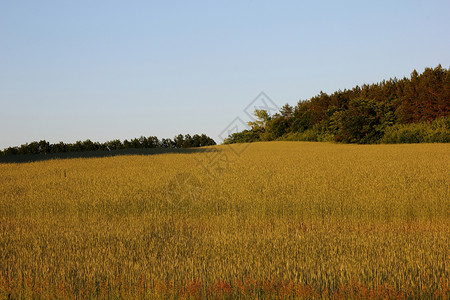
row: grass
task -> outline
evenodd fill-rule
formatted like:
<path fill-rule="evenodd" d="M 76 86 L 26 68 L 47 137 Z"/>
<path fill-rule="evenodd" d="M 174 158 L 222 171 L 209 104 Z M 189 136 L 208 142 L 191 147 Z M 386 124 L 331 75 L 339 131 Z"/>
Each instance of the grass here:
<path fill-rule="evenodd" d="M 386 145 L 348 145 L 295 142 L 271 142 L 208 147 L 218 151 L 50 160 L 28 163 L 0 164 L 0 298 L 226 298 L 429 298 L 449 298 L 450 214 L 450 144 Z"/>

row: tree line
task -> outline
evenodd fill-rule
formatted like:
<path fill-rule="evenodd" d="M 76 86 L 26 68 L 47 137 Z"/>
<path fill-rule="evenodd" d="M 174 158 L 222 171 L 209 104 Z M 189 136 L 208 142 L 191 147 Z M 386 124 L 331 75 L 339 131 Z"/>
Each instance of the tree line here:
<path fill-rule="evenodd" d="M 435 68 L 427 68 L 420 75 L 415 69 L 411 74 L 410 78 L 384 80 L 379 83 L 369 85 L 357 86 L 349 90 L 337 91 L 330 95 L 322 92 L 318 95 L 308 100 L 300 100 L 295 107 L 288 104 L 284 105 L 276 114 L 270 115 L 264 110 L 255 110 L 256 121 L 249 123 L 250 129 L 231 134 L 224 142 L 229 143 L 280 140 L 327 141 L 349 143 L 402 143 L 425 142 L 450 142 L 450 70 L 439 65 Z"/>
<path fill-rule="evenodd" d="M 160 140 L 155 136 L 135 138 L 130 140 L 125 139 L 123 142 L 117 139 L 102 143 L 98 142 L 93 142 L 89 139 L 84 141 L 78 141 L 74 143 L 67 143 L 61 142 L 53 144 L 45 140 L 31 142 L 19 146 L 7 148 L 0 152 L 1 155 L 30 154 L 38 154 L 61 153 L 72 152 L 95 151 L 108 151 L 124 149 L 139 148 L 183 148 L 200 147 L 212 145 L 216 145 L 215 141 L 211 138 L 204 134 L 200 135 L 196 134 L 192 136 L 188 134 L 185 135 L 179 134 L 172 139 L 168 138 L 164 138 Z"/>

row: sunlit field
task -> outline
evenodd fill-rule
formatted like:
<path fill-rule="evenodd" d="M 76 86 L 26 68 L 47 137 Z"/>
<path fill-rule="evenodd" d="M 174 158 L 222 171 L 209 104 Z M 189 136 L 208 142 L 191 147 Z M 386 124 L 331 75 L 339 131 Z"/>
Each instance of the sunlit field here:
<path fill-rule="evenodd" d="M 30 163 L 0 164 L 0 298 L 188 298 L 193 299 L 216 298 L 232 299 L 323 298 L 433 298 L 448 299 L 450 292 L 450 144 L 380 145 L 352 145 L 294 142 L 268 142 L 207 147 L 205 152 L 179 153 L 51 160 Z"/>

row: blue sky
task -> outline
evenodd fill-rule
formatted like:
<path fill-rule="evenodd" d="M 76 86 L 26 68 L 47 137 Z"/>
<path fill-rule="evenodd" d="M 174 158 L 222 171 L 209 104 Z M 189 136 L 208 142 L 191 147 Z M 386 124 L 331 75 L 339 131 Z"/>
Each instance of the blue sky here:
<path fill-rule="evenodd" d="M 421 72 L 425 67 L 450 66 L 450 1 L 160 1 L 0 1 L 0 148 L 42 139 L 52 142 L 73 142 L 86 139 L 101 141 L 147 136 L 172 137 L 179 133 L 205 133 L 217 140 L 220 133 L 236 117 L 246 118 L 243 109 L 263 90 L 279 107 L 286 103 L 293 105 L 322 91 L 327 93 L 385 79 L 408 76 L 414 68 Z"/>

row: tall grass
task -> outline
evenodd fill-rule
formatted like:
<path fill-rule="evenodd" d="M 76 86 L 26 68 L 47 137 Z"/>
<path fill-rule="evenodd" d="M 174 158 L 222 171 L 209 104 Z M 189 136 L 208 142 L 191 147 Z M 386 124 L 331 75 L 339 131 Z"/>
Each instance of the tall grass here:
<path fill-rule="evenodd" d="M 237 298 L 394 298 L 447 298 L 449 294 L 450 216 L 450 144 L 390 145 L 345 145 L 321 143 L 272 142 L 251 144 L 240 156 L 235 154 L 242 144 L 214 147 L 219 151 L 201 153 L 121 156 L 102 158 L 55 160 L 22 164 L 0 164 L 0 298 Z M 214 167 L 218 157 L 222 164 L 220 168 Z"/>

